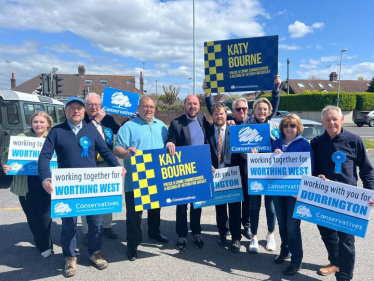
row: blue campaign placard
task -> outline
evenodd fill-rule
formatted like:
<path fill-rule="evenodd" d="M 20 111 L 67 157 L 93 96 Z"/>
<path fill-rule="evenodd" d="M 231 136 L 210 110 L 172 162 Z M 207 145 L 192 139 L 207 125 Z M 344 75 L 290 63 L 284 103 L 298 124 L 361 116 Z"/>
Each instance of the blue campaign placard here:
<path fill-rule="evenodd" d="M 12 171 L 11 169 L 7 174 L 8 175 L 38 175 L 38 161 L 26 160 L 7 160 L 7 165 L 12 167 Z M 50 170 L 58 168 L 57 167 L 57 162 L 55 161 L 50 161 Z"/>
<path fill-rule="evenodd" d="M 229 126 L 230 140 L 230 149 L 232 153 L 249 153 L 255 148 L 260 152 L 270 152 L 271 150 L 270 123 L 265 123 L 263 124 L 253 124 L 241 125 Z"/>
<path fill-rule="evenodd" d="M 374 196 L 374 191 L 332 181 L 324 181 L 320 178 L 308 176 L 303 176 L 301 182 L 293 217 L 336 230 L 361 237 L 365 237 L 369 220 L 371 215 L 372 207 L 369 206 L 369 202 Z"/>
<path fill-rule="evenodd" d="M 207 207 L 210 206 L 230 203 L 243 201 L 243 193 L 241 180 L 239 167 L 235 166 L 233 167 L 229 167 L 218 169 L 213 173 L 214 187 L 214 199 L 207 201 L 195 202 L 193 203 L 195 208 Z"/>
<path fill-rule="evenodd" d="M 273 180 L 255 179 L 248 179 L 248 191 L 249 195 L 262 195 L 285 196 L 295 196 L 298 194 L 298 190 L 300 185 L 300 180 L 283 180 L 277 179 Z"/>
<path fill-rule="evenodd" d="M 110 113 L 118 115 L 129 116 L 134 116 L 137 110 L 139 99 L 139 94 L 121 90 L 107 87 L 104 88 L 102 107 L 106 113 Z"/>
<path fill-rule="evenodd" d="M 278 36 L 267 36 L 263 37 L 246 38 L 216 41 L 204 42 L 204 55 L 205 81 L 207 86 L 206 93 L 215 93 L 245 91 L 251 91 L 272 90 L 274 87 L 273 81 L 278 73 Z"/>
<path fill-rule="evenodd" d="M 174 155 L 170 155 L 166 149 L 144 150 L 138 150 L 136 155 L 131 157 L 132 179 L 133 177 L 134 190 L 135 210 L 138 211 L 157 208 L 209 200 L 214 198 L 214 188 L 209 144 L 208 145 L 193 146 L 177 147 Z"/>

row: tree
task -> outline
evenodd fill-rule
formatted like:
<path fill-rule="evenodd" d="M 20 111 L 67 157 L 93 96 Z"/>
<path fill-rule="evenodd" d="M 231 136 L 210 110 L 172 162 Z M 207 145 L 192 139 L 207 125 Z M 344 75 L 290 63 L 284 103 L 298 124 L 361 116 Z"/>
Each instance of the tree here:
<path fill-rule="evenodd" d="M 367 93 L 368 92 L 372 92 L 373 94 L 374 90 L 374 77 L 373 77 L 368 87 Z"/>
<path fill-rule="evenodd" d="M 237 93 L 229 92 L 227 93 L 228 99 L 228 100 L 232 101 L 237 100 L 237 99 L 242 97 L 243 96 Z"/>
<path fill-rule="evenodd" d="M 365 80 L 363 76 L 359 76 L 358 79 L 358 81 L 364 81 Z"/>
<path fill-rule="evenodd" d="M 198 94 L 197 96 L 199 100 L 200 104 L 201 107 L 206 106 L 205 99 L 205 94 Z"/>
<path fill-rule="evenodd" d="M 318 76 L 314 75 L 311 75 L 307 78 L 310 80 L 321 80 Z"/>
<path fill-rule="evenodd" d="M 172 104 L 176 101 L 178 94 L 179 96 L 180 90 L 180 89 L 170 84 L 170 85 L 167 86 L 163 85 L 163 90 L 165 95 L 165 99 L 166 100 L 162 101 L 169 105 L 174 105 Z M 160 97 L 159 98 L 160 100 Z"/>

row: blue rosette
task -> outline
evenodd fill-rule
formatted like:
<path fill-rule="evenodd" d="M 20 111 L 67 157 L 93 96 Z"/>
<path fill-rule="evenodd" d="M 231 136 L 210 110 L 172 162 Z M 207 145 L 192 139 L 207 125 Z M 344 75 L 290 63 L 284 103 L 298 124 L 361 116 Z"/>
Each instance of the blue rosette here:
<path fill-rule="evenodd" d="M 88 148 L 91 146 L 92 142 L 90 138 L 86 136 L 85 136 L 80 139 L 79 143 L 82 148 L 81 157 L 88 158 Z"/>
<path fill-rule="evenodd" d="M 104 134 L 106 137 L 107 138 L 106 141 L 108 145 L 111 145 L 113 141 L 113 132 L 111 128 L 105 128 L 104 130 Z"/>
<path fill-rule="evenodd" d="M 341 174 L 341 170 L 342 162 L 343 164 L 346 160 L 346 154 L 341 151 L 335 151 L 332 156 L 332 160 L 335 164 L 334 174 Z"/>
<path fill-rule="evenodd" d="M 272 128 L 271 134 L 277 139 L 281 138 L 280 137 L 280 132 L 278 128 L 274 128 L 273 130 Z"/>

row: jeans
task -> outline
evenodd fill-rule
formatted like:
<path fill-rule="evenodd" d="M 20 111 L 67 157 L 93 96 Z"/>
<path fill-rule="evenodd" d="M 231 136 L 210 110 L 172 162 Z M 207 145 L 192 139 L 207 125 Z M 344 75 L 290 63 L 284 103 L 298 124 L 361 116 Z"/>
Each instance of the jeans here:
<path fill-rule="evenodd" d="M 328 258 L 331 264 L 339 267 L 339 272 L 335 273 L 337 280 L 350 280 L 353 278 L 353 274 L 355 259 L 355 239 L 353 235 L 345 233 L 321 226 L 317 225 L 328 253 Z"/>
<path fill-rule="evenodd" d="M 279 227 L 279 231 L 281 239 L 281 246 L 280 255 L 286 256 L 290 253 L 292 254 L 291 259 L 291 265 L 297 268 L 301 266 L 303 255 L 302 242 L 300 225 L 301 221 L 292 217 L 293 216 L 294 208 L 296 203 L 296 199 L 291 196 L 273 196 L 273 200 L 276 212 L 276 215 Z"/>
<path fill-rule="evenodd" d="M 178 237 L 187 237 L 188 232 L 187 223 L 187 212 L 188 204 L 183 204 L 181 205 L 177 205 L 176 210 L 176 231 L 178 235 Z M 201 227 L 200 222 L 202 209 L 200 208 L 195 209 L 191 203 L 190 205 L 190 227 L 193 235 L 197 234 L 201 234 Z"/>
<path fill-rule="evenodd" d="M 261 201 L 262 197 L 261 195 L 251 195 L 250 200 L 251 200 L 250 213 L 251 231 L 253 235 L 257 235 L 258 226 L 259 222 L 259 217 L 261 205 Z M 268 195 L 265 195 L 265 201 L 266 215 L 268 228 L 268 232 L 273 232 L 275 227 L 275 222 L 276 218 L 274 206 L 273 201 L 273 197 Z"/>

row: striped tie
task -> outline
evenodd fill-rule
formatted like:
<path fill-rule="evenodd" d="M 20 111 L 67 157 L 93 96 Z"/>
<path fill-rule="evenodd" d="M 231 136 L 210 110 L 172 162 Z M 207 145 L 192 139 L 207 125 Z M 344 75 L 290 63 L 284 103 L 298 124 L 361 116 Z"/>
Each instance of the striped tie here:
<path fill-rule="evenodd" d="M 217 150 L 218 156 L 218 163 L 221 164 L 223 163 L 223 150 L 222 152 L 223 144 L 223 140 L 222 135 L 221 128 L 217 129 L 219 130 L 218 137 L 218 146 Z"/>

